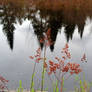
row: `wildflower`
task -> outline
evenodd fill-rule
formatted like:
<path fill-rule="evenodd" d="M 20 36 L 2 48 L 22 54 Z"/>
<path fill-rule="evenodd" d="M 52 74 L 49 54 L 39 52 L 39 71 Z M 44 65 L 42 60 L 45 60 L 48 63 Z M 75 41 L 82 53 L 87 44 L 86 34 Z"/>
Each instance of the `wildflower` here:
<path fill-rule="evenodd" d="M 70 59 L 71 57 L 71 55 L 69 51 L 68 50 L 69 47 L 67 43 L 66 43 L 65 47 L 62 49 L 61 53 L 65 54 L 65 56 L 61 57 L 65 60 L 66 58 Z"/>
<path fill-rule="evenodd" d="M 49 37 L 50 39 L 51 32 L 51 28 L 49 28 L 46 33 L 48 39 Z"/>
<path fill-rule="evenodd" d="M 40 41 L 40 43 L 43 43 L 44 41 L 45 40 L 41 38 Z"/>
<path fill-rule="evenodd" d="M 69 68 L 70 67 L 66 65 L 66 66 L 63 67 L 62 72 L 68 72 Z"/>
<path fill-rule="evenodd" d="M 49 63 L 49 72 L 48 73 L 49 75 L 53 73 L 56 73 L 56 70 L 59 69 L 60 69 L 60 65 L 58 63 L 54 63 L 54 62 L 50 60 Z"/>
<path fill-rule="evenodd" d="M 57 57 L 54 58 L 59 61 L 59 58 Z"/>
<path fill-rule="evenodd" d="M 43 58 L 38 58 L 34 61 L 36 61 L 36 63 L 40 63 L 38 62 Z"/>
<path fill-rule="evenodd" d="M 4 83 L 8 82 L 9 81 L 4 78 L 5 77 L 0 76 L 0 81 Z"/>
<path fill-rule="evenodd" d="M 81 59 L 82 62 L 87 62 L 86 58 L 86 54 L 84 53 Z"/>
<path fill-rule="evenodd" d="M 49 62 L 50 66 L 53 66 L 54 64 L 54 62 L 50 60 Z"/>
<path fill-rule="evenodd" d="M 44 62 L 44 68 L 47 68 L 48 67 L 46 62 Z"/>
<path fill-rule="evenodd" d="M 65 60 L 66 60 L 66 57 L 64 56 L 61 57 Z"/>
<path fill-rule="evenodd" d="M 70 71 L 70 74 L 73 75 L 75 73 L 72 71 Z"/>
<path fill-rule="evenodd" d="M 7 81 L 4 77 L 0 76 L 0 89 L 3 91 L 6 87 L 6 83 L 8 83 L 8 79 Z"/>
<path fill-rule="evenodd" d="M 68 44 L 66 42 L 65 48 L 69 48 Z"/>
<path fill-rule="evenodd" d="M 83 70 L 80 69 L 80 65 L 75 63 L 68 63 L 68 65 L 70 69 L 70 74 L 75 74 L 73 73 L 78 74 Z"/>
<path fill-rule="evenodd" d="M 54 72 L 55 74 L 56 70 L 56 66 L 50 66 L 50 72 Z"/>
<path fill-rule="evenodd" d="M 34 59 L 34 57 L 33 56 L 29 56 L 30 59 Z"/>
<path fill-rule="evenodd" d="M 82 70 L 81 69 L 77 69 L 73 72 L 76 74 L 79 74 Z"/>
<path fill-rule="evenodd" d="M 41 55 L 41 49 L 39 47 L 36 51 L 36 55 L 32 56 L 30 56 L 30 59 L 34 59 L 35 62 L 38 63 L 39 63 L 40 60 L 42 60 Z M 34 57 L 35 57 L 36 58 L 34 58 Z"/>
<path fill-rule="evenodd" d="M 55 63 L 54 66 L 56 66 L 57 69 L 61 68 L 59 67 L 61 66 L 57 63 Z"/>
<path fill-rule="evenodd" d="M 51 38 L 51 28 L 48 28 L 47 32 L 45 34 L 44 32 L 44 37 L 40 39 L 40 43 L 44 43 L 46 47 L 47 47 L 54 44 Z"/>
<path fill-rule="evenodd" d="M 48 75 L 51 75 L 52 74 L 51 70 L 49 73 L 48 71 Z"/>

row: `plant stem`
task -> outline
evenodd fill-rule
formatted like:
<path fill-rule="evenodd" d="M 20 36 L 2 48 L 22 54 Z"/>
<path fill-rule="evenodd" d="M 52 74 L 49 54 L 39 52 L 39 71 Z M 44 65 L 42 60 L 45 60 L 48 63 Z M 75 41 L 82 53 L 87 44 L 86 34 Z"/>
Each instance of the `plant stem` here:
<path fill-rule="evenodd" d="M 61 85 L 60 92 L 64 91 L 63 90 L 63 79 L 64 75 L 62 73 L 61 80 Z"/>
<path fill-rule="evenodd" d="M 43 91 L 44 80 L 44 76 L 45 72 L 44 66 L 46 59 L 46 44 L 44 49 L 44 53 L 43 66 L 42 74 L 41 87 L 41 91 Z"/>
<path fill-rule="evenodd" d="M 56 74 L 54 72 L 55 77 L 58 81 L 59 82 L 61 83 L 60 80 Z"/>
<path fill-rule="evenodd" d="M 30 92 L 31 92 L 31 91 L 33 87 L 34 75 L 36 66 L 36 62 L 35 62 L 33 71 L 32 76 L 31 83 Z"/>

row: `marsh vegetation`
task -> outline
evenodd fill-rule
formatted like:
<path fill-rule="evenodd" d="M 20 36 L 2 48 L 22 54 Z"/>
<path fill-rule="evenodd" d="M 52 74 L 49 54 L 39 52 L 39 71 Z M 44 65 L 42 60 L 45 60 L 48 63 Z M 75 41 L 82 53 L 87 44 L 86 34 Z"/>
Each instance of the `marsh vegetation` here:
<path fill-rule="evenodd" d="M 26 71 L 25 76 L 29 75 L 30 78 L 31 76 L 31 84 L 28 84 L 32 87 L 27 87 L 33 92 L 38 89 L 42 91 L 45 90 L 50 90 L 50 92 L 61 92 L 66 91 L 63 88 L 64 83 L 63 79 L 67 72 L 72 75 L 73 74 L 79 74 L 80 72 L 80 77 L 76 79 L 78 83 L 77 87 L 74 88 L 75 92 L 91 92 L 90 86 L 91 88 L 92 84 L 92 83 L 82 79 L 83 77 L 82 73 L 81 75 L 83 68 L 85 71 L 84 67 L 80 67 L 81 63 L 77 61 L 80 61 L 83 63 L 85 62 L 85 63 L 86 71 L 89 75 L 90 74 L 89 70 L 90 70 L 92 66 L 91 61 L 92 59 L 90 51 L 92 50 L 91 47 L 92 35 L 91 37 L 92 29 L 91 31 L 92 22 L 91 24 L 92 16 L 92 0 L 0 0 L 0 32 L 1 32 L 0 47 L 1 52 L 0 51 L 1 58 L 0 63 L 2 63 L 4 67 L 0 66 L 0 73 L 1 75 L 3 69 L 4 71 L 3 73 L 9 69 L 7 73 L 9 80 L 16 76 L 22 72 Z M 22 46 L 23 38 L 26 34 L 26 33 L 31 35 L 32 37 L 28 43 L 31 43 L 31 53 L 29 50 L 29 49 L 30 48 L 26 49 L 25 42 Z M 49 76 L 53 77 L 54 75 L 54 81 L 53 86 L 51 91 L 45 84 L 52 86 L 47 82 L 45 80 L 45 75 L 47 72 L 46 79 L 48 75 Z M 32 60 L 36 61 L 34 65 L 31 61 L 32 68 L 29 67 L 27 63 L 23 63 L 22 67 L 22 61 L 27 62 L 25 60 L 30 56 L 32 62 Z M 22 89 L 23 92 L 22 82 L 20 80 L 20 85 L 18 89 L 18 92 Z M 73 55 L 74 58 L 72 59 L 69 51 L 69 47 L 70 45 L 70 50 L 74 52 Z M 6 41 L 7 40 L 8 45 L 10 49 L 6 49 L 7 47 L 7 43 L 6 46 L 3 42 L 4 40 Z M 54 58 L 55 56 L 59 56 L 63 58 L 61 59 L 58 57 L 55 58 L 57 61 L 53 60 L 53 56 Z M 87 74 L 84 76 L 91 80 L 92 75 L 86 76 Z M 63 56 L 60 56 L 60 52 L 63 47 Z M 37 76 L 39 77 L 40 83 L 37 81 L 35 81 L 36 77 Z M 36 52 L 34 51 L 38 52 L 36 56 L 31 56 Z M 69 63 L 70 59 L 72 60 L 70 61 L 76 61 L 75 63 Z M 15 68 L 14 72 L 13 69 L 15 65 L 20 69 L 18 69 L 18 71 L 15 66 Z M 23 66 L 26 66 L 30 68 L 26 70 Z M 11 64 L 10 66 L 10 62 L 12 63 L 14 60 L 14 63 L 17 62 L 16 64 Z M 81 58 L 82 54 L 83 55 L 82 60 L 77 60 Z M 22 81 L 27 81 L 29 79 L 22 78 L 25 79 Z M 87 28 L 90 24 L 90 28 L 88 30 Z M 63 65 L 67 60 L 68 58 L 68 62 Z M 47 60 L 51 57 L 51 61 Z M 17 84 L 20 79 L 18 77 Z M 41 61 L 40 67 L 38 63 L 40 62 Z M 7 60 L 3 57 L 9 58 Z M 7 61 L 7 65 L 5 65 L 6 60 Z M 36 43 L 37 44 L 33 45 L 35 41 Z M 62 75 L 61 72 L 56 72 L 58 71 L 62 71 Z M 86 24 L 88 20 L 89 24 Z M 22 34 L 20 34 L 16 32 L 20 32 Z M 56 74 L 60 74 L 58 76 L 58 78 Z M 50 77 L 50 82 L 53 78 L 52 79 Z M 23 32 L 19 30 L 24 30 Z M 7 38 L 2 38 L 5 36 Z M 12 78 L 9 78 L 9 76 L 11 76 Z M 59 63 L 56 63 L 58 60 Z M 8 72 L 9 72 L 11 74 L 9 75 Z M 79 39 L 77 38 L 79 35 Z M 39 47 L 37 51 L 36 49 Z M 19 57 L 23 57 L 23 59 L 21 58 Z M 21 66 L 17 66 L 18 64 Z M 32 70 L 34 71 L 29 71 L 30 70 Z M 29 72 L 26 74 L 27 71 Z M 15 26 L 18 25 L 18 27 Z M 24 27 L 27 26 L 27 28 Z M 49 46 L 50 50 L 48 48 Z M 16 69 L 17 73 L 15 71 Z M 78 31 L 78 36 L 77 34 Z M 3 36 L 1 35 L 4 34 Z M 42 52 L 42 57 L 41 55 Z M 87 65 L 88 62 L 88 67 Z M 18 72 L 21 71 L 20 73 Z M 15 76 L 12 75 L 14 74 Z M 16 77 L 15 80 L 16 82 Z M 61 87 L 61 91 L 60 90 Z"/>

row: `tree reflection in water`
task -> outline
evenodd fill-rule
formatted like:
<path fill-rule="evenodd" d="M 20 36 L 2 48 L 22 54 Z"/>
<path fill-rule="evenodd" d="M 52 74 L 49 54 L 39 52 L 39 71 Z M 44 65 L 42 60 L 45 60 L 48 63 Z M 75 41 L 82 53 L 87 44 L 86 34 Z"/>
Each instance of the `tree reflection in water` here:
<path fill-rule="evenodd" d="M 40 39 L 44 37 L 44 32 L 48 32 L 47 31 L 50 27 L 51 31 L 51 39 L 53 42 L 54 43 L 50 45 L 51 52 L 52 51 L 54 50 L 54 45 L 56 41 L 57 35 L 59 31 L 62 27 L 65 27 L 64 34 L 65 32 L 66 40 L 68 41 L 73 38 L 74 31 L 76 26 L 78 27 L 78 31 L 80 35 L 81 39 L 83 36 L 84 29 L 85 23 L 85 21 L 88 16 L 90 17 L 91 17 L 91 15 L 89 12 L 89 16 L 87 11 L 87 15 L 86 12 L 83 12 L 77 11 L 72 9 L 68 14 L 67 11 L 63 9 L 59 10 L 52 10 L 39 8 L 39 7 L 35 5 L 35 7 L 29 6 L 24 4 L 18 5 L 17 5 L 13 2 L 7 2 L 9 3 L 0 5 L 0 21 L 3 26 L 3 31 L 7 38 L 8 43 L 11 49 L 13 49 L 14 33 L 15 28 L 14 24 L 18 21 L 21 25 L 23 23 L 22 20 L 25 19 L 23 20 L 27 19 L 32 22 L 32 24 L 34 31 L 35 35 L 37 35 L 38 41 L 42 49 L 44 45 L 44 43 L 40 43 Z"/>

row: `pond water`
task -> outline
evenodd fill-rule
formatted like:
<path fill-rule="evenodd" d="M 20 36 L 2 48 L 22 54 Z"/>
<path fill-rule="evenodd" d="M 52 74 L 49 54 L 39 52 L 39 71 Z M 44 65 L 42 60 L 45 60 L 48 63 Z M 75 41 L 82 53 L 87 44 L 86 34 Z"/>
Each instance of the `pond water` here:
<path fill-rule="evenodd" d="M 81 64 L 81 62 L 80 60 L 84 52 L 86 54 L 87 60 L 87 64 L 86 62 L 82 64 L 83 71 L 85 72 L 85 77 L 88 81 L 92 81 L 92 75 L 91 71 L 92 67 L 92 53 L 91 55 L 92 49 L 92 22 L 89 16 L 86 16 L 86 18 L 79 18 L 76 16 L 77 19 L 76 20 L 72 19 L 64 16 L 65 15 L 57 11 L 47 11 L 35 10 L 34 8 L 31 10 L 20 12 L 23 9 L 19 8 L 17 11 L 15 8 L 11 8 L 14 6 L 1 6 L 0 15 L 0 62 L 0 75 L 4 76 L 5 78 L 9 80 L 9 81 L 8 85 L 9 89 L 16 89 L 19 85 L 19 80 L 22 80 L 23 86 L 24 88 L 29 89 L 30 85 L 30 82 L 34 65 L 34 61 L 33 61 L 28 57 L 34 55 L 38 47 L 44 48 L 44 45 L 39 42 L 40 38 L 43 37 L 43 32 L 44 32 L 49 28 L 51 28 L 52 31 L 51 38 L 54 43 L 53 45 L 47 48 L 46 52 L 46 56 L 48 59 L 54 60 L 55 55 L 56 56 L 61 57 L 61 51 L 65 44 L 66 43 L 68 42 L 69 45 L 69 49 L 72 55 L 72 57 L 71 61 L 77 62 L 77 63 Z M 38 63 L 36 69 L 35 85 L 36 89 L 40 87 L 39 86 L 41 79 L 42 63 Z M 72 88 L 74 77 L 73 75 L 69 80 L 65 81 L 65 87 L 70 89 L 70 90 L 74 88 Z M 49 92 L 51 92 L 52 89 L 51 88 L 50 82 L 48 77 L 46 74 L 46 80 L 45 84 L 47 87 L 49 83 Z M 78 22 L 78 19 L 82 19 L 80 20 Z M 70 84 L 71 81 L 71 85 Z"/>

